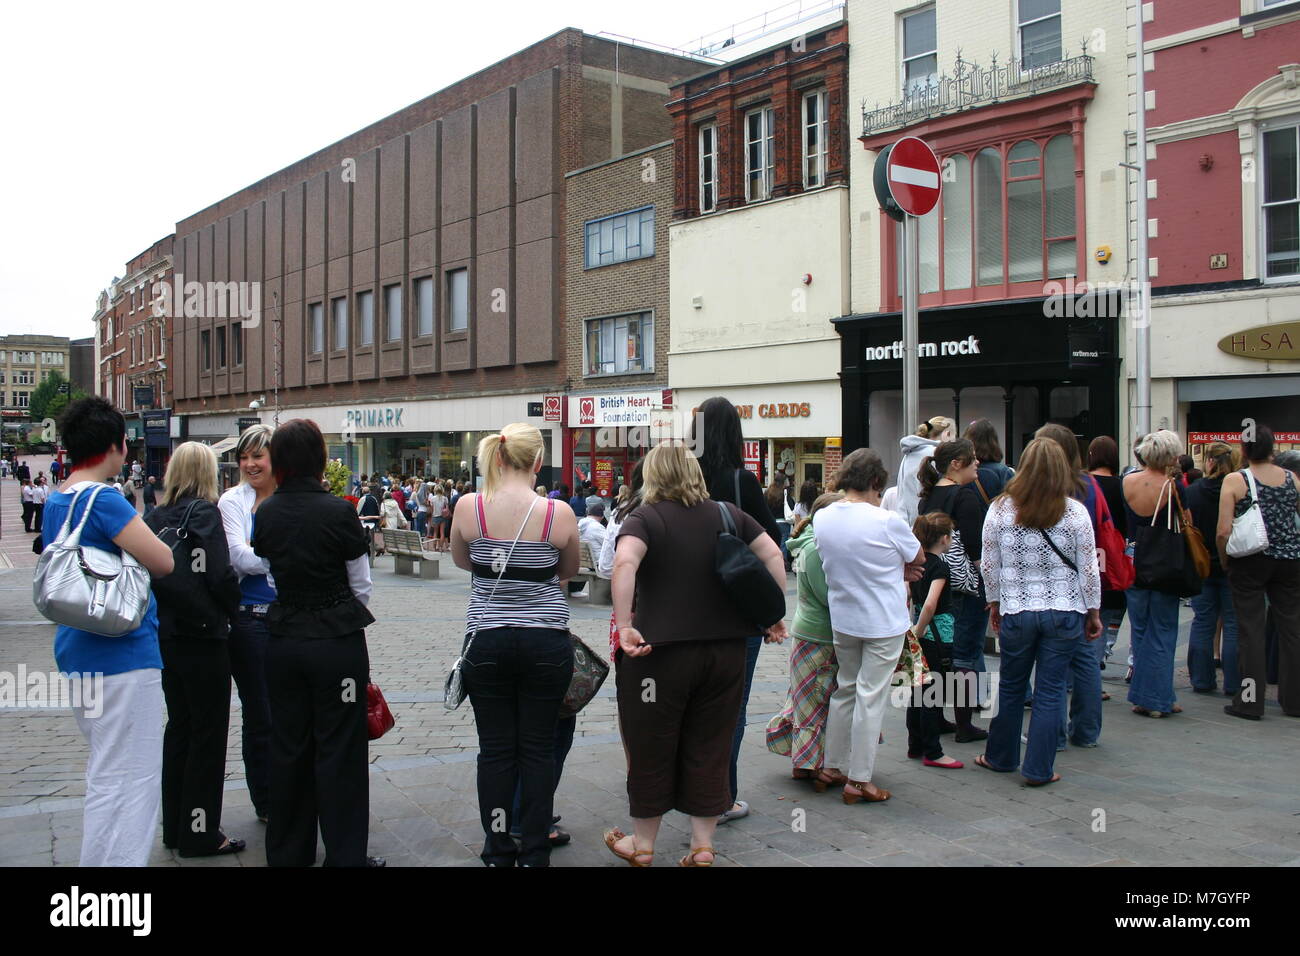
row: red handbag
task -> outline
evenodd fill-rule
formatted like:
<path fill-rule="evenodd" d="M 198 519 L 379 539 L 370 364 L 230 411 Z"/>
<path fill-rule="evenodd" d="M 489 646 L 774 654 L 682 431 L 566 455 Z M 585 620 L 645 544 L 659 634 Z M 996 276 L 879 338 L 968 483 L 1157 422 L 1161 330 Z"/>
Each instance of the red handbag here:
<path fill-rule="evenodd" d="M 395 720 L 378 685 L 370 681 L 367 685 L 367 717 L 368 739 L 375 740 L 381 737 L 395 725 Z"/>
<path fill-rule="evenodd" d="M 1106 499 L 1098 482 L 1090 476 L 1095 489 L 1097 505 L 1097 548 L 1103 591 L 1124 591 L 1132 587 L 1135 580 L 1135 568 L 1132 560 L 1126 553 L 1126 543 L 1116 527 Z"/>

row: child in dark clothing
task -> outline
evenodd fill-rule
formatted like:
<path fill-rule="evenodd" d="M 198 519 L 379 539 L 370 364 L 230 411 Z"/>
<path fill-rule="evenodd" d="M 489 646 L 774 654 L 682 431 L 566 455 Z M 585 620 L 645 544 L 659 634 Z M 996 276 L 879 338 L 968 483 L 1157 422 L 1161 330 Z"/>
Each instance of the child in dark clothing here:
<path fill-rule="evenodd" d="M 922 578 L 909 586 L 915 617 L 913 632 L 918 639 L 932 677 L 931 684 L 915 689 L 906 716 L 909 739 L 908 758 L 922 758 L 924 765 L 948 769 L 961 769 L 963 762 L 944 755 L 940 740 L 943 709 L 941 689 L 946 675 L 951 669 L 954 618 L 950 605 L 949 570 L 943 556 L 952 544 L 953 520 L 941 510 L 918 516 L 912 531 L 927 554 Z"/>

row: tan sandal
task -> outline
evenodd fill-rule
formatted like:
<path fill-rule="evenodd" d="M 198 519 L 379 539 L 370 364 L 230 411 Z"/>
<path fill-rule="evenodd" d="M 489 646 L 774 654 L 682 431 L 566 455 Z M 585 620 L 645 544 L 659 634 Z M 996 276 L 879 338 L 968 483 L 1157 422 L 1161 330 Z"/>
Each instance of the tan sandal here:
<path fill-rule="evenodd" d="M 645 868 L 653 864 L 654 851 L 638 851 L 634 849 L 634 853 L 628 854 L 620 852 L 614 845 L 620 840 L 628 836 L 617 827 L 606 831 L 603 835 L 605 844 L 611 853 L 631 866 Z M 649 857 L 648 862 L 638 862 L 638 857 Z"/>
<path fill-rule="evenodd" d="M 835 769 L 821 769 L 811 779 L 815 792 L 824 793 L 830 786 L 843 786 L 848 780 L 846 775 Z"/>
<path fill-rule="evenodd" d="M 877 802 L 883 802 L 889 800 L 892 795 L 889 791 L 875 786 L 871 783 L 854 781 L 850 779 L 846 783 L 846 788 L 842 794 L 844 804 L 852 805 L 860 801 L 872 803 Z M 859 793 L 851 793 L 848 788 L 856 789 Z M 875 794 L 871 793 L 867 788 L 874 788 Z"/>
<path fill-rule="evenodd" d="M 700 862 L 696 859 L 697 854 L 706 852 L 712 854 L 716 859 L 716 854 L 713 848 L 709 846 L 705 846 L 691 849 L 690 852 L 679 861 L 679 867 L 708 867 L 712 866 L 714 861 Z"/>

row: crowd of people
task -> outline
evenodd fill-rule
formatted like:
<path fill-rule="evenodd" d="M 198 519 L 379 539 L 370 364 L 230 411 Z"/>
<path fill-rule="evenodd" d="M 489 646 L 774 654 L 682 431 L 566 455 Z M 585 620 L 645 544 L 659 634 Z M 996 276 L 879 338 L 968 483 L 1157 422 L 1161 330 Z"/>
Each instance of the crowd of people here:
<path fill-rule="evenodd" d="M 1164 430 L 1140 437 L 1127 470 L 1112 437 L 1081 446 L 1069 427 L 1044 424 L 1009 468 L 992 423 L 934 418 L 903 439 L 896 480 L 872 448 L 849 453 L 826 485 L 764 486 L 744 464 L 741 419 L 721 396 L 699 407 L 691 447 L 668 441 L 648 451 L 614 495 L 537 484 L 546 445 L 536 426 L 512 423 L 478 444 L 481 484 L 360 475 L 351 501 L 324 493 L 325 443 L 310 420 L 245 429 L 236 447 L 241 483 L 218 496 L 217 462 L 209 447 L 188 441 L 174 452 L 157 502 L 144 518 L 119 494 L 92 499 L 84 543 L 132 556 L 154 576 L 147 614 L 132 633 L 114 638 L 60 625 L 54 651 L 62 672 L 105 674 L 103 715 L 77 718 L 89 745 L 82 865 L 140 865 L 147 862 L 160 809 L 164 843 L 185 857 L 241 852 L 247 844 L 220 826 L 231 681 L 240 695 L 245 774 L 271 866 L 311 866 L 320 830 L 328 866 L 383 866 L 368 854 L 367 699 L 371 579 L 363 520 L 415 529 L 471 576 L 460 673 L 478 731 L 477 785 L 486 866 L 541 866 L 572 837 L 558 826 L 554 798 L 578 719 L 566 700 L 575 666 L 567 588 L 584 553 L 612 588 L 609 639 L 632 823 L 605 832 L 608 851 L 631 866 L 652 866 L 663 814 L 675 809 L 691 818 L 686 866 L 712 866 L 716 828 L 751 812 L 737 770 L 755 667 L 764 643 L 790 642 L 788 695 L 765 729 L 768 749 L 791 760 L 791 777 L 852 804 L 890 801 L 875 772 L 889 702 L 906 707 L 907 756 L 940 771 L 966 769 L 942 742 L 984 743 L 973 764 L 1041 787 L 1060 781 L 1055 755 L 1068 746 L 1097 747 L 1102 734 L 1102 674 L 1125 614 L 1131 627 L 1128 701 L 1135 715 L 1160 718 L 1179 713 L 1173 680 L 1180 600 L 1191 596 L 1194 618 L 1187 660 L 1194 692 L 1217 693 L 1220 660 L 1229 716 L 1260 720 L 1271 681 L 1285 716 L 1300 716 L 1300 458 L 1273 455 L 1272 434 L 1262 425 L 1240 447 L 1208 446 L 1202 475 L 1188 478 L 1178 434 Z M 72 470 L 43 505 L 46 531 L 83 521 L 92 489 L 111 481 L 125 462 L 124 419 L 106 400 L 91 397 L 71 404 L 60 423 Z M 999 681 L 986 680 L 985 641 L 990 626 L 999 641 Z M 793 614 L 771 604 L 786 592 L 788 567 L 796 576 Z M 987 729 L 974 722 L 996 688 L 997 708 Z M 1259 523 L 1258 546 L 1241 544 L 1250 521 Z M 166 732 L 151 718 L 166 700 Z"/>

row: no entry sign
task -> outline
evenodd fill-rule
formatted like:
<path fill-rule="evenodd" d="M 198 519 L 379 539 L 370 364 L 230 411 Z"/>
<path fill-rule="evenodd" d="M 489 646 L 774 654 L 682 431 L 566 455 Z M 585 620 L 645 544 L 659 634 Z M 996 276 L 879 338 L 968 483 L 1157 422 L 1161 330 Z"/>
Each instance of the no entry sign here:
<path fill-rule="evenodd" d="M 924 216 L 934 208 L 940 196 L 940 168 L 938 160 L 932 149 L 923 141 L 915 137 L 906 137 L 895 143 L 888 155 L 886 169 L 888 188 L 893 199 L 904 212 L 914 216 Z"/>

